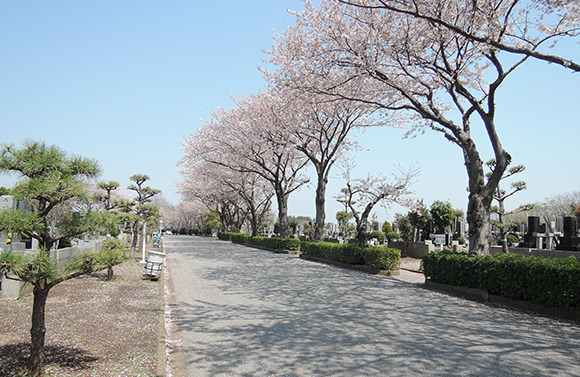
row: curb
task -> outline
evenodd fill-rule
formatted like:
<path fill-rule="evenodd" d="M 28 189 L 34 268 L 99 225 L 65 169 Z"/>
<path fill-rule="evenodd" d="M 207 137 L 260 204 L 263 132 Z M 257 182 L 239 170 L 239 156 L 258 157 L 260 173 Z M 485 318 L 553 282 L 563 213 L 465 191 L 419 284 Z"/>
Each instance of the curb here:
<path fill-rule="evenodd" d="M 181 340 L 179 337 L 179 328 L 172 316 L 173 309 L 176 305 L 173 285 L 169 271 L 168 258 L 166 258 L 165 263 L 166 273 L 164 281 L 165 283 L 164 295 L 165 299 L 165 305 L 163 315 L 164 322 L 163 325 L 164 335 L 161 346 L 163 351 L 162 357 L 164 368 L 160 376 L 175 377 L 188 377 L 185 354 L 181 348 Z"/>

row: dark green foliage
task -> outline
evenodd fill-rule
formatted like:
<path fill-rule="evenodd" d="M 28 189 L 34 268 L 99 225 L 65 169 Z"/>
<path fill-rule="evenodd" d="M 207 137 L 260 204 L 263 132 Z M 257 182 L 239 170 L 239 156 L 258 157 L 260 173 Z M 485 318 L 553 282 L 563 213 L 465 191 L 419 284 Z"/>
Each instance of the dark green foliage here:
<path fill-rule="evenodd" d="M 240 233 L 231 233 L 230 236 L 230 238 L 233 243 L 244 244 L 249 244 L 249 240 L 251 239 L 251 236 L 246 234 Z"/>
<path fill-rule="evenodd" d="M 125 249 L 129 247 L 128 243 L 122 240 L 115 238 L 111 238 L 102 242 L 101 249 L 104 250 L 121 250 Z"/>
<path fill-rule="evenodd" d="M 378 269 L 395 270 L 400 268 L 400 261 L 401 251 L 397 249 L 370 247 L 363 248 L 355 244 L 341 244 L 325 242 L 301 242 L 297 239 L 287 238 L 288 239 L 279 238 L 253 237 L 246 234 L 238 233 L 219 233 L 218 238 L 224 240 L 230 240 L 235 243 L 258 246 L 274 250 L 300 250 L 301 254 L 312 257 L 336 261 L 341 263 L 357 265 L 367 265 Z"/>
<path fill-rule="evenodd" d="M 438 253 L 431 253 L 423 256 L 423 265 L 425 276 L 433 282 L 481 289 L 489 293 L 514 299 L 525 300 L 551 307 L 561 307 L 572 310 L 580 310 L 580 261 L 574 257 L 562 258 L 527 257 L 521 255 L 500 253 L 482 256 L 470 256 L 465 253 L 455 253 L 448 251 L 443 251 Z"/>
<path fill-rule="evenodd" d="M 370 232 L 369 238 L 373 238 L 377 239 L 378 242 L 382 244 L 385 240 L 385 234 L 381 231 L 377 230 Z"/>
<path fill-rule="evenodd" d="M 300 249 L 300 242 L 298 239 L 288 238 L 270 238 L 257 236 L 253 237 L 249 235 L 241 233 L 229 233 L 221 232 L 217 237 L 223 240 L 228 240 L 227 237 L 234 243 L 245 244 L 268 248 L 274 250 L 287 250 L 294 251 Z"/>
<path fill-rule="evenodd" d="M 225 232 L 218 232 L 217 234 L 217 238 L 221 240 L 227 241 L 231 241 L 231 236 L 230 238 L 231 233 Z"/>
<path fill-rule="evenodd" d="M 388 241 L 397 241 L 401 239 L 401 234 L 400 234 L 396 232 L 390 232 L 386 234 L 386 237 Z"/>
<path fill-rule="evenodd" d="M 300 244 L 301 244 L 299 239 L 289 238 L 280 238 L 279 240 L 278 238 L 279 245 L 278 249 L 294 251 L 300 250 Z"/>
<path fill-rule="evenodd" d="M 366 265 L 382 270 L 389 270 L 391 271 L 400 269 L 400 263 L 401 251 L 397 249 L 390 248 L 370 247 L 365 247 L 361 252 L 365 265 Z"/>
<path fill-rule="evenodd" d="M 454 217 L 454 212 L 452 206 L 449 202 L 439 201 L 435 201 L 431 207 L 430 214 L 434 224 L 436 233 L 443 234 L 445 233 L 447 228 L 451 225 Z"/>
<path fill-rule="evenodd" d="M 400 261 L 401 251 L 397 249 L 374 247 L 361 247 L 356 244 L 342 244 L 319 242 L 321 243 L 301 242 L 301 253 L 306 256 L 331 260 L 347 264 L 360 265 L 366 265 L 377 269 L 386 270 L 395 270 L 400 268 Z"/>
<path fill-rule="evenodd" d="M 341 244 L 325 242 L 320 242 L 316 243 L 312 242 L 302 242 L 300 250 L 303 255 L 319 258 L 331 260 L 347 264 L 359 265 L 363 265 L 364 263 L 363 257 L 361 253 L 362 248 L 355 244 Z"/>
<path fill-rule="evenodd" d="M 393 229 L 391 225 L 387 220 L 383 225 L 382 227 L 382 231 L 385 235 L 386 234 L 393 232 Z"/>

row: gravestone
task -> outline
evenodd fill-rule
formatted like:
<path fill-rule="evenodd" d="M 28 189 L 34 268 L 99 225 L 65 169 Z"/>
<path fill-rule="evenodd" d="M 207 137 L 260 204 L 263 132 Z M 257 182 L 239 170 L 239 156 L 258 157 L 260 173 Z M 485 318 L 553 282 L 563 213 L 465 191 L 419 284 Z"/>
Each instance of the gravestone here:
<path fill-rule="evenodd" d="M 17 209 L 16 208 L 16 201 L 13 196 L 7 195 L 2 195 L 4 196 L 0 196 L 0 211 Z"/>
<path fill-rule="evenodd" d="M 538 233 L 540 230 L 540 217 L 536 216 L 528 216 L 527 231 L 524 235 L 524 242 L 520 246 L 531 248 L 535 248 L 536 244 L 535 238 L 533 236 L 534 233 Z"/>
<path fill-rule="evenodd" d="M 560 238 L 557 250 L 576 251 L 580 251 L 580 237 L 578 237 L 578 222 L 576 217 L 572 217 L 566 216 L 564 219 L 564 237 Z"/>

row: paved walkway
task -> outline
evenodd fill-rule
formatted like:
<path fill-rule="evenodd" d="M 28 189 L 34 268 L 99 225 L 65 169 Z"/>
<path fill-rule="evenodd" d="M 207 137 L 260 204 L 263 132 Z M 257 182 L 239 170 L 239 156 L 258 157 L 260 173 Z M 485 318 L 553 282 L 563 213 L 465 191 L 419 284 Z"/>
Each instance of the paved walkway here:
<path fill-rule="evenodd" d="M 182 339 L 189 376 L 580 376 L 580 325 L 544 318 L 473 302 L 424 289 L 414 272 L 405 272 L 399 277 L 376 276 L 338 268 L 213 239 L 172 235 L 165 240 L 170 276 L 175 289 L 176 319 Z"/>

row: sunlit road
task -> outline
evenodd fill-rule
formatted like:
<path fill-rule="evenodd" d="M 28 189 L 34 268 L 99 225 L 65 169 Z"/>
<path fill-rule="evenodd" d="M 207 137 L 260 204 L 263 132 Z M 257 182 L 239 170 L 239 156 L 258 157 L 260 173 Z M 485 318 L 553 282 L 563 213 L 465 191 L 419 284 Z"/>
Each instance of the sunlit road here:
<path fill-rule="evenodd" d="M 370 275 L 306 261 L 293 257 L 205 238 L 169 235 L 165 240 L 169 269 L 175 292 L 176 318 L 182 338 L 189 376 L 580 376 L 580 326 L 477 303 L 435 292 L 394 278 Z"/>

